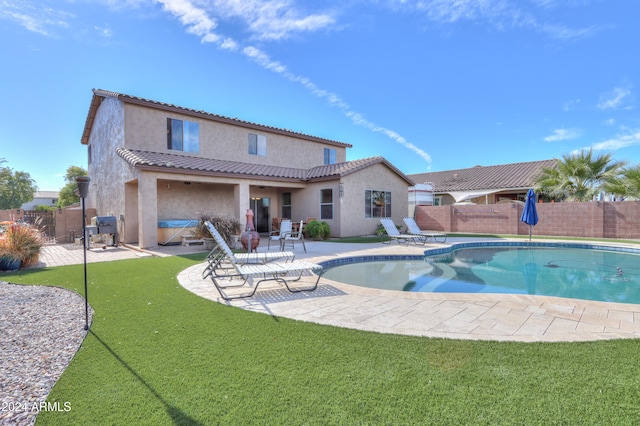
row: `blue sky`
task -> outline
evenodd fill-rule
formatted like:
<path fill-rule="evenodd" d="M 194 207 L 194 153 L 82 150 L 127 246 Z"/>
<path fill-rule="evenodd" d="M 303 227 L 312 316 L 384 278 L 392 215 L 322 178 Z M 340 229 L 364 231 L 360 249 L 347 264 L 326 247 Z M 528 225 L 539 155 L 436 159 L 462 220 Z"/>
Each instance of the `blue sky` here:
<path fill-rule="evenodd" d="M 41 190 L 59 190 L 68 165 L 86 166 L 86 149 L 80 142 L 93 88 L 110 90 L 349 143 L 348 160 L 382 155 L 406 174 L 555 158 L 584 148 L 614 155 L 614 159 L 640 163 L 640 117 L 637 112 L 640 58 L 638 54 L 640 3 L 633 0 L 606 1 L 588 0 L 330 0 L 320 1 L 278 0 L 75 0 L 61 1 L 0 0 L 0 45 L 2 50 L 0 113 L 0 158 L 7 160 L 4 166 L 30 173 Z"/>

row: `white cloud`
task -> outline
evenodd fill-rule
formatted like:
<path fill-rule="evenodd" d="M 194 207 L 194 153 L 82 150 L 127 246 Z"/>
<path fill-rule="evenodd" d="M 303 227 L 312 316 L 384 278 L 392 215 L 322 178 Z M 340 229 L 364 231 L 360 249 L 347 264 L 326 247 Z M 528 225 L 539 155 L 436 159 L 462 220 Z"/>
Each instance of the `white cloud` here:
<path fill-rule="evenodd" d="M 604 110 L 611 109 L 618 109 L 622 107 L 626 98 L 628 98 L 631 94 L 631 90 L 627 88 L 621 87 L 616 87 L 611 91 L 602 95 L 597 105 L 600 109 Z"/>
<path fill-rule="evenodd" d="M 590 36 L 599 30 L 597 27 L 593 26 L 582 28 L 571 28 L 564 25 L 554 24 L 544 24 L 538 27 L 539 32 L 549 35 L 553 39 L 565 41 L 573 41 Z"/>
<path fill-rule="evenodd" d="M 112 37 L 113 33 L 111 29 L 107 27 L 102 27 L 94 26 L 94 30 L 100 35 L 103 37 L 108 38 Z"/>
<path fill-rule="evenodd" d="M 576 129 L 564 129 L 554 129 L 553 134 L 544 138 L 544 141 L 549 142 L 555 142 L 565 140 L 569 140 L 574 139 L 580 136 L 580 131 Z"/>
<path fill-rule="evenodd" d="M 306 14 L 291 0 L 215 0 L 211 12 L 225 19 L 239 19 L 245 22 L 247 31 L 251 33 L 252 39 L 261 40 L 280 40 L 288 38 L 295 34 L 315 31 L 332 26 L 336 21 L 335 17 L 328 13 L 316 13 Z"/>
<path fill-rule="evenodd" d="M 194 5 L 191 1 L 185 0 L 156 0 L 163 5 L 163 9 L 179 19 L 182 24 L 187 27 L 187 32 L 199 36 L 202 42 L 218 42 L 221 37 L 212 31 L 217 27 L 217 23 L 215 19 L 210 18 L 205 10 Z"/>
<path fill-rule="evenodd" d="M 566 102 L 563 106 L 563 111 L 567 112 L 570 111 L 574 110 L 579 104 L 582 101 L 579 99 L 574 99 L 576 100 L 571 100 Z"/>
<path fill-rule="evenodd" d="M 558 7 L 563 4 L 553 0 L 535 0 L 529 3 L 503 0 L 388 0 L 389 6 L 395 10 L 408 10 L 424 13 L 431 21 L 441 24 L 449 24 L 464 20 L 469 21 L 485 21 L 491 26 L 499 30 L 514 29 L 529 29 L 546 35 L 554 40 L 567 41 L 572 41 L 589 36 L 598 31 L 599 27 L 591 26 L 580 28 L 572 28 L 560 23 L 541 22 L 537 15 L 538 9 L 542 9 L 544 14 L 550 8 Z"/>
<path fill-rule="evenodd" d="M 631 146 L 640 145 L 640 130 L 635 130 L 631 132 L 624 135 L 619 135 L 611 139 L 596 143 L 591 146 L 594 150 L 601 150 L 614 151 L 623 148 Z"/>
<path fill-rule="evenodd" d="M 65 11 L 42 7 L 42 5 L 34 4 L 30 1 L 24 0 L 13 1 L 15 2 L 0 1 L 0 19 L 12 21 L 25 28 L 26 30 L 46 36 L 54 36 L 55 29 L 67 28 L 69 25 L 68 21 L 73 18 L 73 15 Z"/>

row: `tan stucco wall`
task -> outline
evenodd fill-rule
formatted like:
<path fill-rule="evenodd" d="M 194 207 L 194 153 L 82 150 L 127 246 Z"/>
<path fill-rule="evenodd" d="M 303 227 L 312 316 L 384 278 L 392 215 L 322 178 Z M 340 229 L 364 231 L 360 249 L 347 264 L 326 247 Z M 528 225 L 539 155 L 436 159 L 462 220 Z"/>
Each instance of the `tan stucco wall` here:
<path fill-rule="evenodd" d="M 126 218 L 133 215 L 137 215 L 137 209 L 127 211 L 126 194 L 123 190 L 125 182 L 136 179 L 136 172 L 116 154 L 116 148 L 124 146 L 124 105 L 117 100 L 106 97 L 98 109 L 89 139 L 88 147 L 91 151 L 91 159 L 88 170 L 91 181 L 89 189 L 89 204 L 96 209 L 97 215 L 101 216 L 114 215 L 118 220 L 118 229 L 122 229 L 120 218 L 121 213 Z M 124 241 L 130 240 L 137 241 L 137 238 L 126 237 Z M 134 219 L 131 224 L 136 224 Z"/>
<path fill-rule="evenodd" d="M 187 181 L 169 180 L 158 180 L 158 220 L 177 219 L 198 219 L 201 214 L 216 214 L 234 216 L 234 186 Z M 189 182 L 188 186 L 183 182 Z"/>
<path fill-rule="evenodd" d="M 392 217 L 395 223 L 402 224 L 402 218 L 406 216 L 408 211 L 408 190 L 409 184 L 383 164 L 377 164 L 344 177 L 344 194 L 340 211 L 342 212 L 341 223 L 345 231 L 342 236 L 372 235 L 380 223 L 380 218 L 365 218 L 365 190 L 375 190 L 390 191 L 392 199 L 391 203 Z"/>
<path fill-rule="evenodd" d="M 295 221 L 303 220 L 309 217 L 314 217 L 318 220 L 327 222 L 330 228 L 332 237 L 341 237 L 340 219 L 339 179 L 334 180 L 310 183 L 304 191 L 300 191 L 293 194 L 293 199 L 292 216 Z M 321 218 L 321 189 L 333 189 L 333 219 Z"/>
<path fill-rule="evenodd" d="M 346 161 L 346 148 L 317 142 L 313 142 L 273 133 L 245 128 L 239 126 L 212 121 L 202 118 L 156 110 L 136 105 L 126 104 L 125 109 L 126 135 L 126 148 L 158 152 L 170 152 L 201 157 L 306 169 L 323 164 L 325 147 L 336 150 L 336 162 Z M 200 152 L 196 154 L 179 151 L 172 151 L 167 149 L 167 118 L 189 121 L 199 123 Z M 257 134 L 266 136 L 267 144 L 267 156 L 252 155 L 248 154 L 248 137 L 249 133 Z"/>

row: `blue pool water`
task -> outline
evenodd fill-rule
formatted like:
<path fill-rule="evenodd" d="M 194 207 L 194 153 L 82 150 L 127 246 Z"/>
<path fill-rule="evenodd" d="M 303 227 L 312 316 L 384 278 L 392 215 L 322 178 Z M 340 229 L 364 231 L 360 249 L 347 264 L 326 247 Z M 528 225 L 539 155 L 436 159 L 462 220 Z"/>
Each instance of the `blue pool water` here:
<path fill-rule="evenodd" d="M 629 303 L 640 303 L 640 250 L 589 245 L 540 243 L 529 244 L 481 243 L 467 243 L 425 252 L 425 256 L 380 256 L 345 259 L 326 262 L 324 277 L 335 281 L 372 288 L 420 292 L 495 293 L 526 294 Z"/>

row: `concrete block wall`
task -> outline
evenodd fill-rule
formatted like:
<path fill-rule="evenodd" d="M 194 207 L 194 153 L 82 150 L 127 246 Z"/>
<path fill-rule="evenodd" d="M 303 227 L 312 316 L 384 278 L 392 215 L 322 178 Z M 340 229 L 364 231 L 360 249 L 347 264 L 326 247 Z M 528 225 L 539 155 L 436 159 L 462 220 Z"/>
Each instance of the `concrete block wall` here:
<path fill-rule="evenodd" d="M 533 229 L 533 235 L 597 238 L 640 239 L 640 202 L 632 202 L 591 202 L 541 203 L 537 204 L 539 222 Z M 529 226 L 519 220 L 524 206 L 513 204 L 495 204 L 497 205 L 431 206 L 417 206 L 415 215 L 416 221 L 421 229 L 425 229 L 459 233 L 482 233 L 516 235 L 529 235 Z"/>

